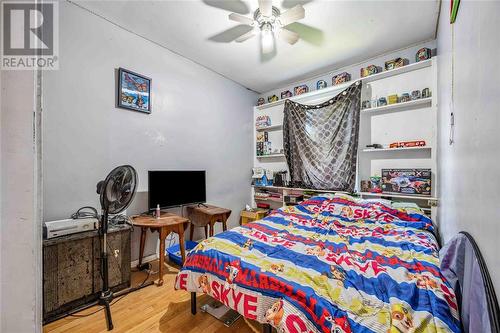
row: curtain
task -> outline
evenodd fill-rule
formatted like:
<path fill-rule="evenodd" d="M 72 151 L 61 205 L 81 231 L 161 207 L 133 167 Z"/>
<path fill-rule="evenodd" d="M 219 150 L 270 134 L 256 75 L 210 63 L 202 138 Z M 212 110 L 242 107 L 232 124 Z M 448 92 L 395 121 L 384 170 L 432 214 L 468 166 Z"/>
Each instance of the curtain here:
<path fill-rule="evenodd" d="M 303 105 L 289 100 L 285 100 L 283 132 L 284 150 L 291 177 L 292 186 L 305 188 L 344 191 L 353 192 L 355 184 L 357 153 L 359 130 L 361 82 L 357 81 L 336 96 L 318 105 Z"/>

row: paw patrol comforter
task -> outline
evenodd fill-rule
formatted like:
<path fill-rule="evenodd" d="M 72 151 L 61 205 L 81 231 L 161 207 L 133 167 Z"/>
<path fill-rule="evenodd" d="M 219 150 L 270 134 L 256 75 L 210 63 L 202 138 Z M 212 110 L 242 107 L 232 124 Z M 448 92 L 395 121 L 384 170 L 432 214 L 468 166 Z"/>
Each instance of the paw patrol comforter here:
<path fill-rule="evenodd" d="M 325 195 L 312 198 L 297 206 L 278 209 L 262 220 L 224 232 L 203 241 L 188 254 L 185 264 L 178 275 L 175 284 L 176 289 L 206 293 L 248 318 L 273 325 L 279 332 L 453 332 L 460 332 L 455 294 L 439 270 L 438 247 L 433 231 L 433 223 L 416 206 L 396 204 L 382 200 L 363 200 L 344 195 Z"/>

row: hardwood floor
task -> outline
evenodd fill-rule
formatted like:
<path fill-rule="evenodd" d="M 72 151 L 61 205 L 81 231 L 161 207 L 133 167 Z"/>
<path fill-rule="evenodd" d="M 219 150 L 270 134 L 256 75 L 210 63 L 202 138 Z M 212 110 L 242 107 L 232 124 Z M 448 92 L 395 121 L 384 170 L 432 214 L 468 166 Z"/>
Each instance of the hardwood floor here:
<path fill-rule="evenodd" d="M 166 263 L 164 269 L 164 284 L 160 287 L 153 285 L 127 295 L 121 299 L 115 301 L 111 308 L 114 327 L 113 332 L 200 332 L 206 333 L 215 332 L 236 332 L 240 333 L 261 332 L 261 325 L 253 321 L 247 320 L 242 317 L 229 328 L 208 314 L 200 311 L 194 316 L 190 314 L 190 293 L 183 291 L 175 291 L 173 287 L 178 268 Z M 83 332 L 107 332 L 103 310 L 86 317 L 67 317 L 43 326 L 44 333 L 70 332 L 74 333 Z M 132 286 L 140 284 L 148 274 L 144 272 L 132 272 Z M 89 314 L 98 310 L 100 306 L 96 306 L 75 314 L 79 316 Z M 208 301 L 208 296 L 199 294 L 198 299 L 198 307 Z M 153 263 L 153 270 L 158 271 L 157 260 Z M 149 279 L 157 279 L 157 274 L 153 274 Z"/>

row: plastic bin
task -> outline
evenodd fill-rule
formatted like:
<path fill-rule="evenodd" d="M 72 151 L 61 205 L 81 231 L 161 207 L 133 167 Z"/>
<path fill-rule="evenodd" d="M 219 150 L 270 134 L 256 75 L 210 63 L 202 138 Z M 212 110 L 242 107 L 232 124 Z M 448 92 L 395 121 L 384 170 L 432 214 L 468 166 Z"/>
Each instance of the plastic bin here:
<path fill-rule="evenodd" d="M 170 261 L 180 266 L 182 266 L 182 260 L 180 252 L 180 248 L 179 244 L 176 244 L 166 249 L 167 254 Z M 194 248 L 198 245 L 198 243 L 193 241 L 186 241 L 185 244 L 186 252 L 193 249 Z"/>

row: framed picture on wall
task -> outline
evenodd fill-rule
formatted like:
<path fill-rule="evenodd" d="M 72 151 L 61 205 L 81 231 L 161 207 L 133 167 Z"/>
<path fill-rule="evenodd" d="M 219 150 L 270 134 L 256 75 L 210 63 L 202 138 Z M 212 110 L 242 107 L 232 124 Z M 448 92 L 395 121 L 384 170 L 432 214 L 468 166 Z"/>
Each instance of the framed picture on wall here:
<path fill-rule="evenodd" d="M 139 74 L 119 67 L 118 74 L 118 81 L 117 104 L 118 107 L 132 110 L 147 113 L 151 113 L 151 78 Z"/>

